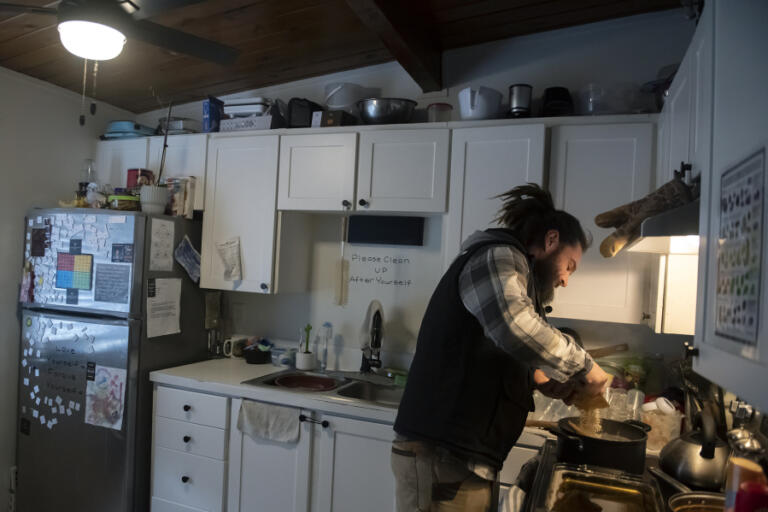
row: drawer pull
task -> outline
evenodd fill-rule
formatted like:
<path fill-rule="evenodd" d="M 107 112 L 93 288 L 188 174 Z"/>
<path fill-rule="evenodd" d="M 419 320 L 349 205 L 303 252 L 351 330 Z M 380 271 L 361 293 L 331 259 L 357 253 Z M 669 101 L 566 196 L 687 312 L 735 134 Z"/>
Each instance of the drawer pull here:
<path fill-rule="evenodd" d="M 183 410 L 186 412 L 188 412 L 190 411 L 192 407 L 190 405 L 186 404 L 183 406 Z"/>
<path fill-rule="evenodd" d="M 305 415 L 301 414 L 299 417 L 300 422 L 307 422 L 309 423 L 318 424 L 322 426 L 322 428 L 326 428 L 330 425 L 328 421 L 326 420 L 321 421 L 308 417 Z"/>
<path fill-rule="evenodd" d="M 182 482 L 186 484 L 187 483 L 190 481 L 190 477 L 186 476 L 182 476 L 181 479 Z"/>
<path fill-rule="evenodd" d="M 184 443 L 189 443 L 191 440 L 191 436 L 187 435 L 186 434 L 183 438 Z"/>

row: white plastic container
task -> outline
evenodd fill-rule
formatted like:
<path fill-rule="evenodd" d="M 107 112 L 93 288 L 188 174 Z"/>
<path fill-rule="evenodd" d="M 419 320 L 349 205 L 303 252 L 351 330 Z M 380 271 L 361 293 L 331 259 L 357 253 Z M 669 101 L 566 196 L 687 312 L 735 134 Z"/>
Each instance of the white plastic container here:
<path fill-rule="evenodd" d="M 165 213 L 166 207 L 169 197 L 168 188 L 165 186 L 145 185 L 141 187 L 140 194 L 141 209 L 144 212 L 152 214 L 161 214 Z"/>
<path fill-rule="evenodd" d="M 502 94 L 496 90 L 481 86 L 477 89 L 468 87 L 460 91 L 458 95 L 461 119 L 466 120 L 472 120 L 489 119 L 497 117 L 500 111 L 501 105 Z"/>
<path fill-rule="evenodd" d="M 306 352 L 300 351 L 296 353 L 296 368 L 299 370 L 304 370 L 306 371 L 315 369 L 316 363 L 315 353 L 310 352 Z"/>
<path fill-rule="evenodd" d="M 330 83 L 325 86 L 325 102 L 329 109 L 334 110 L 345 110 L 352 109 L 357 101 L 363 98 L 365 91 L 362 86 L 352 83 Z"/>

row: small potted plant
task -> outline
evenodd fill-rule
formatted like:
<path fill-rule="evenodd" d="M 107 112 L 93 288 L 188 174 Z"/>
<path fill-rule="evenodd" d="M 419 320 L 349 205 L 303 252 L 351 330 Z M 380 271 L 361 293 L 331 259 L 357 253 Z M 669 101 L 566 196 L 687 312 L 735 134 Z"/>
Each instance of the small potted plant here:
<path fill-rule="evenodd" d="M 315 355 L 309 349 L 310 333 L 312 329 L 312 325 L 308 324 L 303 329 L 303 334 L 300 340 L 301 342 L 300 350 L 296 355 L 296 368 L 300 370 L 313 370 L 316 364 Z"/>

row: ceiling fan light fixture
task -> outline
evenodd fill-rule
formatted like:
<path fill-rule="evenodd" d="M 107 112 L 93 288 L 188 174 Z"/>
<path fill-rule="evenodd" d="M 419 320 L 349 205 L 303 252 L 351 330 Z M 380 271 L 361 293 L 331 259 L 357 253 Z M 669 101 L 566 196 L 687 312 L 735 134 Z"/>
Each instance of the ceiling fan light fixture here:
<path fill-rule="evenodd" d="M 69 20 L 59 23 L 58 28 L 60 39 L 64 47 L 71 53 L 82 58 L 92 60 L 109 60 L 118 56 L 121 52 L 126 40 L 125 36 L 120 31 L 104 24 L 80 20 Z"/>

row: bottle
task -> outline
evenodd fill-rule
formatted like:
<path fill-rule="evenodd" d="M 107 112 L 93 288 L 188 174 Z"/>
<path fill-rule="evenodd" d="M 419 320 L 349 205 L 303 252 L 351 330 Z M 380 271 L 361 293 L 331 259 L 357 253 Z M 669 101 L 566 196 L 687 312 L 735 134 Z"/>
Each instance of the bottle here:
<path fill-rule="evenodd" d="M 736 497 L 741 485 L 746 482 L 757 482 L 768 485 L 768 480 L 759 462 L 765 452 L 764 448 L 759 441 L 752 435 L 733 441 L 733 450 L 726 465 L 725 502 L 725 512 L 735 512 Z"/>
<path fill-rule="evenodd" d="M 321 332 L 321 337 L 322 347 L 318 347 L 321 354 L 321 359 L 320 363 L 322 372 L 325 372 L 327 367 L 327 357 L 329 340 L 332 338 L 332 326 L 330 322 L 326 322 L 322 325 Z"/>
<path fill-rule="evenodd" d="M 95 166 L 93 159 L 85 159 L 82 164 L 78 184 L 78 196 L 83 198 L 87 194 L 88 186 L 92 183 L 96 183 L 97 180 Z"/>

